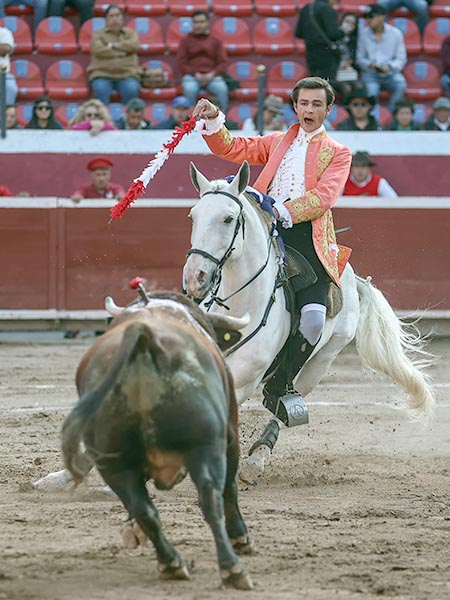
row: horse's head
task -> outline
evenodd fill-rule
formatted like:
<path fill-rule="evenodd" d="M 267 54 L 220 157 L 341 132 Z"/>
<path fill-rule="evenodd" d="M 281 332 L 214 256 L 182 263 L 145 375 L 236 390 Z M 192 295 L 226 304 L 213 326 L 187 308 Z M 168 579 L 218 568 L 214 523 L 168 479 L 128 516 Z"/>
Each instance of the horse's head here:
<path fill-rule="evenodd" d="M 184 286 L 187 293 L 194 298 L 204 299 L 220 279 L 222 268 L 227 260 L 232 261 L 239 257 L 242 250 L 245 227 L 245 215 L 241 195 L 248 184 L 250 173 L 248 164 L 245 160 L 231 184 L 224 180 L 209 181 L 197 169 L 192 162 L 190 166 L 191 179 L 200 196 L 200 200 L 190 212 L 190 217 L 192 221 L 191 248 L 188 252 L 188 256 L 183 273 Z"/>

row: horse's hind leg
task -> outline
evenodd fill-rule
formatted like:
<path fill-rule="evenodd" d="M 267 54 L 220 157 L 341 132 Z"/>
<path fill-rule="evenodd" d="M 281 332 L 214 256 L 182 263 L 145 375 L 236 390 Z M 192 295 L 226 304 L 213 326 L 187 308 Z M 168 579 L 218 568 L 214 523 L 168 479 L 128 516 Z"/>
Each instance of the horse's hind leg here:
<path fill-rule="evenodd" d="M 66 488 L 73 480 L 72 476 L 67 469 L 64 469 L 56 472 L 52 472 L 38 480 L 32 483 L 32 487 L 41 491 L 47 491 L 62 490 Z M 83 453 L 80 458 L 79 464 L 80 472 L 83 471 L 83 479 L 91 471 L 94 465 L 92 461 L 86 453 Z"/>
<path fill-rule="evenodd" d="M 135 519 L 143 533 L 151 540 L 155 548 L 159 567 L 160 577 L 164 579 L 189 579 L 189 573 L 183 561 L 175 549 L 163 534 L 158 512 L 148 494 L 142 472 L 137 469 L 131 469 L 119 472 L 111 472 L 106 469 L 98 469 L 105 481 L 122 501 L 129 514 L 130 518 Z"/>

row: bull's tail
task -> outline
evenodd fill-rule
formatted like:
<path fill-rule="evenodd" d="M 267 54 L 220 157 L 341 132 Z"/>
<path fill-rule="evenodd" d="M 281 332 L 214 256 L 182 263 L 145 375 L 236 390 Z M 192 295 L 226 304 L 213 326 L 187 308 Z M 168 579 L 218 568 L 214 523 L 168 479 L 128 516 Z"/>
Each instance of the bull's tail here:
<path fill-rule="evenodd" d="M 86 467 L 86 457 L 81 451 L 80 446 L 85 428 L 91 419 L 95 416 L 107 395 L 117 381 L 123 368 L 129 361 L 133 355 L 140 351 L 151 347 L 153 339 L 152 332 L 145 323 L 131 323 L 125 331 L 115 359 L 109 366 L 100 384 L 94 389 L 84 394 L 64 422 L 62 432 L 62 451 L 65 464 L 77 484 L 81 483 L 88 471 Z"/>
<path fill-rule="evenodd" d="M 406 391 L 408 395 L 405 406 L 410 415 L 414 420 L 423 417 L 429 418 L 434 414 L 435 398 L 428 378 L 422 369 L 430 364 L 431 355 L 424 351 L 424 339 L 416 329 L 402 322 L 396 315 L 383 294 L 370 283 L 370 279 L 366 280 L 356 276 L 358 293 L 360 298 L 360 315 L 356 335 L 356 346 L 363 363 L 367 366 L 389 377 Z"/>

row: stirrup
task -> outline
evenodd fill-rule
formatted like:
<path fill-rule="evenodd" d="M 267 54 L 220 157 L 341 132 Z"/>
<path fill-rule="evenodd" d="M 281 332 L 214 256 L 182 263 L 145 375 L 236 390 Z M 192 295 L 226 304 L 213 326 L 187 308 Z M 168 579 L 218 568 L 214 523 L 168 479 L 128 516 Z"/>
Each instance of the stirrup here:
<path fill-rule="evenodd" d="M 294 391 L 289 392 L 278 398 L 275 397 L 269 394 L 264 394 L 263 405 L 269 410 L 288 427 L 292 427 L 307 424 L 309 421 L 308 409 L 305 401 L 302 396 Z"/>

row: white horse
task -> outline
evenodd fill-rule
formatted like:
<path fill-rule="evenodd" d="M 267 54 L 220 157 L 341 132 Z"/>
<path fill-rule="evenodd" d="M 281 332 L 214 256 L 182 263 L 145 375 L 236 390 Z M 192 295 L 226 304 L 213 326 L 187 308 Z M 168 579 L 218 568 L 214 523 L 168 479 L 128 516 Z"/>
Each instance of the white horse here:
<path fill-rule="evenodd" d="M 290 328 L 290 316 L 287 310 L 283 289 L 274 287 L 279 268 L 273 238 L 262 210 L 244 195 L 249 179 L 249 166 L 245 161 L 231 183 L 223 180 L 209 181 L 191 164 L 191 178 L 200 196 L 200 200 L 192 209 L 190 215 L 192 222 L 191 248 L 183 272 L 184 289 L 192 297 L 202 300 L 211 310 L 237 316 L 249 312 L 251 321 L 242 332 L 242 340 L 236 350 L 228 354 L 227 361 L 233 375 L 239 404 L 253 395 L 275 357 L 286 342 Z M 351 265 L 347 263 L 341 278 L 343 305 L 341 310 L 333 319 L 328 317 L 323 334 L 312 355 L 300 371 L 295 383 L 296 390 L 303 396 L 308 395 L 325 374 L 340 351 L 356 337 L 356 347 L 364 365 L 388 376 L 405 390 L 408 396 L 404 406 L 412 418 L 432 416 L 435 400 L 428 379 L 421 370 L 424 365 L 423 339 L 416 333 L 408 333 L 383 295 L 370 282 L 355 275 Z M 261 475 L 270 456 L 270 448 L 264 444 L 259 446 L 241 467 L 240 477 L 252 483 Z"/>

